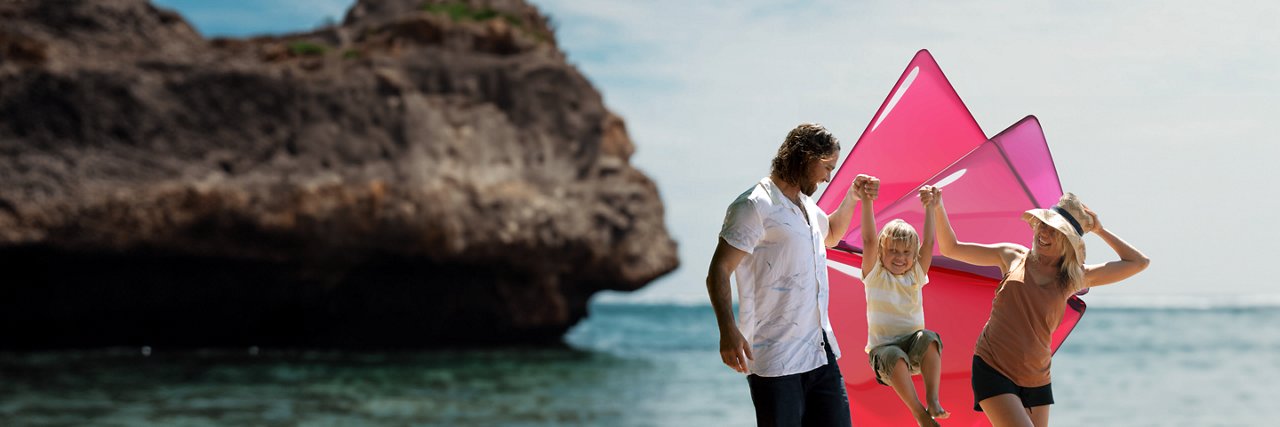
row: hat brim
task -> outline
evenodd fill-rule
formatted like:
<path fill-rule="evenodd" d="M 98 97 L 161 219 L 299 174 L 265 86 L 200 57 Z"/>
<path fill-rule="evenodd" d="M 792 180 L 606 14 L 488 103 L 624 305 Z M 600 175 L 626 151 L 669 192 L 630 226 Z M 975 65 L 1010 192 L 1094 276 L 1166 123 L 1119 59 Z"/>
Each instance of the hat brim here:
<path fill-rule="evenodd" d="M 1059 213 L 1049 209 L 1032 209 L 1024 212 L 1022 216 L 1023 221 L 1030 223 L 1033 218 L 1038 220 L 1054 228 L 1064 235 L 1075 252 L 1077 261 L 1083 263 L 1085 259 L 1085 252 L 1084 243 L 1081 235 L 1077 234 L 1073 226 Z"/>

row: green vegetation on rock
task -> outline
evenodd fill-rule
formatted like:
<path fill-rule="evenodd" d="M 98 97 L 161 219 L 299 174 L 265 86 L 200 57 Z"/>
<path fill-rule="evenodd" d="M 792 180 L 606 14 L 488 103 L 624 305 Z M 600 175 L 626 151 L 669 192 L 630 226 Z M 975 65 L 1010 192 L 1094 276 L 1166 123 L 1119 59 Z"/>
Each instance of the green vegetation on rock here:
<path fill-rule="evenodd" d="M 305 41 L 290 42 L 288 46 L 289 52 L 294 55 L 305 56 L 322 55 L 328 51 L 328 47 L 318 44 Z"/>
<path fill-rule="evenodd" d="M 521 27 L 522 23 L 518 17 L 486 8 L 474 8 L 464 2 L 433 3 L 427 2 L 422 4 L 421 9 L 431 13 L 449 16 L 454 22 L 471 21 L 481 22 L 499 18 L 504 19 L 514 26 Z"/>

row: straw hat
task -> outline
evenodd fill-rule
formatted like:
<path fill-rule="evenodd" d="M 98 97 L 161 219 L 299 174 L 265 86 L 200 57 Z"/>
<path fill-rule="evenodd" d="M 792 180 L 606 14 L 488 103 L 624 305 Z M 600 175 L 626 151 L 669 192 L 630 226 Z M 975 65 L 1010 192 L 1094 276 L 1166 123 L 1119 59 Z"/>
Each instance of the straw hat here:
<path fill-rule="evenodd" d="M 1056 229 L 1065 236 L 1075 252 L 1077 261 L 1083 263 L 1085 259 L 1085 247 L 1082 238 L 1084 230 L 1077 218 L 1085 214 L 1073 214 L 1059 205 L 1048 209 L 1032 209 L 1024 212 L 1022 219 L 1030 224 L 1034 225 L 1031 220 L 1036 219 Z"/>

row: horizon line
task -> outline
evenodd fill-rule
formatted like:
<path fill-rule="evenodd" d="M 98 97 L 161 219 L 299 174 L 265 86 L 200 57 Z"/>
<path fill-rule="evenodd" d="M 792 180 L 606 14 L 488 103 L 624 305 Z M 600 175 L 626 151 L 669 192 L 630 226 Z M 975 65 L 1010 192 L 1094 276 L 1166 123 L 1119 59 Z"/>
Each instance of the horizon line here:
<path fill-rule="evenodd" d="M 1089 308 L 1099 309 L 1223 309 L 1280 308 L 1280 292 L 1266 294 L 1242 294 L 1220 295 L 1186 294 L 1152 295 L 1135 295 L 1081 296 Z M 591 305 L 600 305 L 711 307 L 710 301 L 705 299 L 649 299 L 641 298 L 629 299 L 619 296 L 609 295 L 601 298 L 592 298 Z"/>

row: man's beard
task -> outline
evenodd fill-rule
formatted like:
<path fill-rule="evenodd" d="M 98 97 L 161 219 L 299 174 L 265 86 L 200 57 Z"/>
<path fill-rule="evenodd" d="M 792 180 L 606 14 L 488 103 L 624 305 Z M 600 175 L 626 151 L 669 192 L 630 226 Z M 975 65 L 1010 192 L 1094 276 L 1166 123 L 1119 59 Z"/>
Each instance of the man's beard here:
<path fill-rule="evenodd" d="M 815 193 L 818 186 L 818 182 L 808 182 L 810 183 L 803 184 L 800 189 L 806 196 L 811 196 Z"/>

